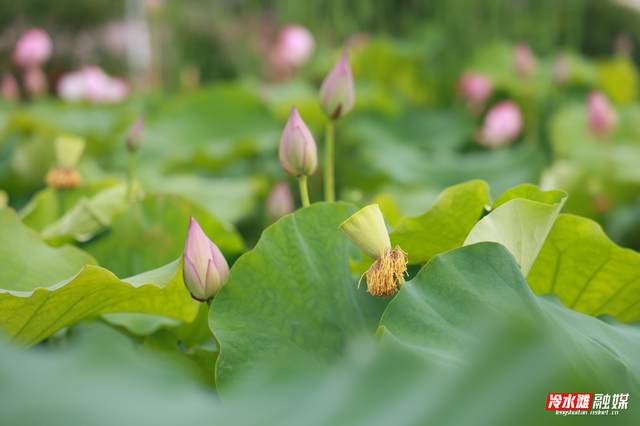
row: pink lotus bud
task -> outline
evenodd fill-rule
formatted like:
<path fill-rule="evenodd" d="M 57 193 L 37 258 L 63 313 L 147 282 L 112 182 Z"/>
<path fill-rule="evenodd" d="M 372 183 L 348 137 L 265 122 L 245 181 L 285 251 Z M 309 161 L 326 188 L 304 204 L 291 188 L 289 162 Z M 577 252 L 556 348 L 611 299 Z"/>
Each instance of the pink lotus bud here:
<path fill-rule="evenodd" d="M 594 90 L 589 93 L 587 102 L 589 125 L 591 132 L 600 137 L 607 137 L 614 129 L 617 125 L 618 120 L 616 112 L 610 103 L 606 95 L 599 91 Z"/>
<path fill-rule="evenodd" d="M 552 69 L 554 81 L 558 84 L 565 84 L 568 82 L 570 75 L 570 64 L 567 56 L 563 54 L 556 55 L 553 65 L 553 69 Z"/>
<path fill-rule="evenodd" d="M 128 133 L 126 140 L 126 146 L 129 151 L 134 152 L 139 148 L 143 141 L 144 137 L 144 116 L 140 115 L 130 127 Z"/>
<path fill-rule="evenodd" d="M 272 60 L 277 68 L 296 68 L 305 64 L 311 56 L 315 48 L 315 41 L 313 36 L 309 30 L 302 26 L 290 24 L 286 26 L 280 31 L 276 44 L 273 49 L 272 56 Z"/>
<path fill-rule="evenodd" d="M 229 273 L 229 267 L 227 262 L 220 250 L 206 235 L 196 220 L 191 216 L 185 246 L 183 268 L 183 276 L 185 284 L 194 299 L 201 301 L 205 301 L 214 297 L 227 280 Z"/>
<path fill-rule="evenodd" d="M 481 73 L 473 71 L 466 71 L 461 76 L 459 82 L 459 92 L 462 98 L 473 103 L 483 103 L 489 99 L 493 92 L 493 85 L 490 79 L 485 75 Z"/>
<path fill-rule="evenodd" d="M 280 140 L 279 152 L 279 156 L 282 166 L 291 176 L 298 177 L 302 175 L 312 175 L 316 170 L 318 166 L 317 153 L 317 147 L 313 136 L 302 119 L 296 107 L 293 106 L 289 117 Z"/>
<path fill-rule="evenodd" d="M 12 102 L 18 100 L 20 96 L 20 89 L 17 81 L 11 73 L 7 72 L 3 76 L 0 84 L 0 93 L 3 99 L 7 101 Z"/>
<path fill-rule="evenodd" d="M 482 128 L 477 136 L 478 143 L 483 146 L 492 148 L 506 145 L 518 138 L 521 133 L 523 125 L 523 120 L 520 108 L 515 102 L 508 100 L 500 102 L 492 107 L 485 116 Z"/>
<path fill-rule="evenodd" d="M 266 206 L 266 211 L 269 218 L 274 221 L 281 217 L 293 212 L 295 207 L 292 193 L 289 184 L 284 181 L 279 181 L 273 188 L 267 199 Z"/>
<path fill-rule="evenodd" d="M 23 75 L 23 79 L 25 90 L 31 97 L 37 97 L 42 96 L 46 94 L 48 90 L 48 83 L 47 78 L 43 71 L 37 66 L 31 66 L 25 70 Z"/>
<path fill-rule="evenodd" d="M 534 74 L 536 70 L 537 61 L 534 53 L 528 44 L 524 43 L 517 43 L 514 49 L 514 65 L 516 72 L 520 75 L 524 77 L 528 77 Z"/>
<path fill-rule="evenodd" d="M 51 57 L 53 48 L 52 41 L 47 32 L 39 28 L 34 28 L 22 34 L 16 44 L 13 54 L 13 60 L 20 66 L 25 67 L 33 67 L 41 65 Z"/>
<path fill-rule="evenodd" d="M 321 106 L 326 115 L 333 119 L 338 119 L 348 114 L 353 108 L 355 101 L 355 92 L 354 81 L 346 49 L 340 59 L 322 83 L 320 90 L 320 100 Z"/>

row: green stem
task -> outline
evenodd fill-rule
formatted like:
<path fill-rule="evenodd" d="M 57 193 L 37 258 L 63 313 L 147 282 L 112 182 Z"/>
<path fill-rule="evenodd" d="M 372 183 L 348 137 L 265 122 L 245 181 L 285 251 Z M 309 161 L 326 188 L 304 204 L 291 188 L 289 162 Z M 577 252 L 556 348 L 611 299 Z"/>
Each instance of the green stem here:
<path fill-rule="evenodd" d="M 129 161 L 127 173 L 127 201 L 131 201 L 133 190 L 133 178 L 135 166 L 136 154 L 132 149 L 129 153 Z"/>
<path fill-rule="evenodd" d="M 327 124 L 325 135 L 325 168 L 324 179 L 325 201 L 328 202 L 335 202 L 335 187 L 334 164 L 334 148 L 335 144 L 334 137 L 334 130 L 335 132 L 334 122 L 330 120 Z"/>
<path fill-rule="evenodd" d="M 307 184 L 307 175 L 303 175 L 299 177 L 298 176 L 298 180 L 300 188 L 300 193 L 303 207 L 307 207 L 310 205 Z"/>

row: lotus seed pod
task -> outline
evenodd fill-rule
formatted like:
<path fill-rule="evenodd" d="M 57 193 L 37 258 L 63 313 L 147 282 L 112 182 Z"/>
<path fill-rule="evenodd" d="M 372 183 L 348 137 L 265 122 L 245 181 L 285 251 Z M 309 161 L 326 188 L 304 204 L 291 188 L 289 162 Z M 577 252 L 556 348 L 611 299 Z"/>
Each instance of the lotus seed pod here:
<path fill-rule="evenodd" d="M 323 82 L 320 89 L 320 104 L 325 114 L 332 119 L 338 119 L 348 114 L 352 109 L 355 103 L 355 92 L 354 81 L 346 49 L 339 60 Z"/>
<path fill-rule="evenodd" d="M 183 259 L 183 278 L 186 286 L 194 299 L 201 301 L 205 301 L 214 297 L 222 286 L 226 283 L 229 273 L 229 267 L 227 262 L 220 250 L 206 235 L 196 220 L 191 216 L 185 247 Z"/>
<path fill-rule="evenodd" d="M 382 252 L 391 249 L 391 244 L 382 213 L 377 204 L 373 204 L 362 209 L 353 215 L 339 226 L 340 231 L 366 254 L 375 259 L 379 258 Z"/>
<path fill-rule="evenodd" d="M 280 141 L 279 152 L 279 157 L 283 168 L 293 177 L 298 177 L 303 175 L 307 176 L 311 175 L 316 171 L 318 166 L 317 147 L 313 136 L 302 119 L 296 107 L 293 106 L 288 120 L 285 127 Z"/>

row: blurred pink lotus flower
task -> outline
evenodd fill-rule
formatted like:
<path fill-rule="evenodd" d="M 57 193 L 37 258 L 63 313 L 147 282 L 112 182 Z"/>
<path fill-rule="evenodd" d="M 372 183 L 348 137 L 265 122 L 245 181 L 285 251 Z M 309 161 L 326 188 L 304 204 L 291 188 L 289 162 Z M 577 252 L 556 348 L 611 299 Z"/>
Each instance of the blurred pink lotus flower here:
<path fill-rule="evenodd" d="M 17 81 L 13 75 L 9 72 L 5 72 L 0 83 L 0 94 L 4 100 L 11 102 L 18 100 L 20 96 L 20 89 Z"/>
<path fill-rule="evenodd" d="M 270 59 L 275 68 L 297 68 L 305 64 L 311 56 L 315 48 L 315 39 L 309 30 L 302 26 L 293 24 L 288 24 L 279 33 L 276 43 L 271 52 Z"/>
<path fill-rule="evenodd" d="M 483 103 L 489 99 L 493 92 L 493 84 L 487 76 L 479 72 L 473 71 L 466 71 L 461 76 L 459 82 L 459 92 L 462 98 L 473 103 Z"/>
<path fill-rule="evenodd" d="M 526 43 L 519 43 L 515 45 L 513 55 L 514 53 L 514 66 L 516 71 L 520 76 L 524 77 L 528 77 L 534 74 L 536 70 L 537 62 L 535 55 L 530 46 Z"/>
<path fill-rule="evenodd" d="M 296 107 L 293 106 L 288 120 L 283 131 L 279 147 L 279 158 L 282 166 L 288 174 L 294 177 L 313 175 L 318 167 L 317 147 L 313 136 L 300 115 Z"/>
<path fill-rule="evenodd" d="M 22 34 L 16 44 L 12 58 L 18 65 L 25 68 L 38 66 L 49 60 L 52 54 L 53 46 L 52 41 L 47 32 L 39 28 L 34 28 Z"/>
<path fill-rule="evenodd" d="M 570 75 L 570 64 L 568 59 L 565 54 L 558 54 L 555 59 L 553 65 L 552 69 L 553 77 L 554 81 L 558 84 L 565 84 L 568 82 Z"/>
<path fill-rule="evenodd" d="M 484 119 L 483 125 L 477 136 L 477 140 L 479 144 L 485 147 L 492 148 L 508 145 L 517 139 L 521 133 L 523 126 L 523 119 L 521 111 L 518 105 L 514 101 L 506 100 L 498 103 L 489 110 Z"/>
<path fill-rule="evenodd" d="M 195 219 L 191 217 L 185 245 L 183 265 L 183 278 L 186 286 L 194 299 L 201 301 L 205 301 L 214 297 L 222 286 L 226 283 L 229 273 L 229 267 L 227 262 L 219 248 L 209 239 Z"/>
<path fill-rule="evenodd" d="M 601 137 L 608 137 L 617 125 L 618 119 L 617 114 L 606 95 L 600 91 L 592 90 L 588 96 L 587 103 L 589 128 L 594 135 Z"/>
<path fill-rule="evenodd" d="M 129 87 L 127 83 L 121 79 L 108 76 L 99 66 L 86 66 L 77 71 L 68 73 L 63 75 L 58 82 L 57 91 L 60 97 L 67 101 L 76 102 L 84 100 L 97 104 L 117 103 L 123 101 L 129 95 Z"/>
<path fill-rule="evenodd" d="M 23 81 L 26 93 L 31 97 L 38 97 L 46 95 L 48 91 L 48 84 L 47 77 L 39 66 L 31 66 L 25 70 L 23 76 Z"/>
<path fill-rule="evenodd" d="M 338 119 L 348 114 L 352 109 L 355 103 L 355 85 L 346 49 L 339 60 L 330 72 L 325 78 L 320 89 L 320 101 L 321 107 L 326 115 L 332 119 Z"/>
<path fill-rule="evenodd" d="M 266 211 L 269 218 L 274 221 L 294 211 L 295 206 L 293 196 L 289 184 L 285 181 L 280 181 L 274 186 L 267 199 L 266 206 Z"/>

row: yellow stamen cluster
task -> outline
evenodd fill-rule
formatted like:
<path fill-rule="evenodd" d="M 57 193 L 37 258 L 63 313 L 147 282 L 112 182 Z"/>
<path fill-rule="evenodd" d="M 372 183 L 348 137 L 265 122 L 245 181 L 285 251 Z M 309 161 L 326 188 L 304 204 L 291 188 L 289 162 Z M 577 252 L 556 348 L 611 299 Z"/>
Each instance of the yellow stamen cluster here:
<path fill-rule="evenodd" d="M 49 171 L 45 177 L 45 181 L 48 186 L 60 189 L 66 189 L 75 188 L 79 186 L 81 182 L 81 177 L 80 173 L 76 170 L 71 168 L 55 167 Z"/>
<path fill-rule="evenodd" d="M 398 245 L 392 250 L 383 250 L 378 258 L 364 275 L 366 275 L 367 285 L 367 290 L 371 295 L 386 297 L 392 295 L 398 291 L 398 283 L 404 283 L 404 275 L 408 275 L 407 270 L 407 254 Z"/>

